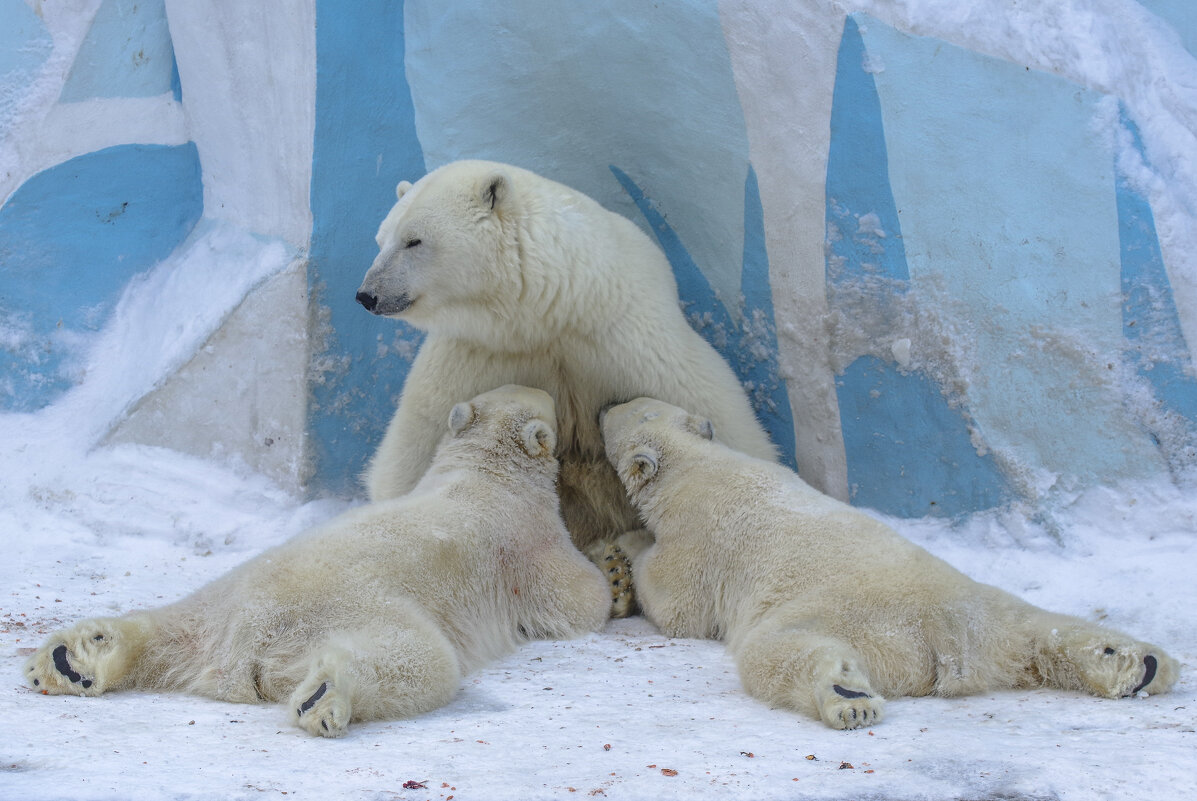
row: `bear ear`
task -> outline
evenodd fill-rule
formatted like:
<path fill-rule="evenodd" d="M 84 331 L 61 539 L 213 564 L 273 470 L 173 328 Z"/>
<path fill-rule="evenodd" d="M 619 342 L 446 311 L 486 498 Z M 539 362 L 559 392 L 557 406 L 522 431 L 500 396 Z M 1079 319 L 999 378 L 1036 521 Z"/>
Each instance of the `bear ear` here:
<path fill-rule="evenodd" d="M 552 454 L 556 446 L 556 437 L 551 427 L 543 421 L 538 419 L 532 419 L 522 429 L 522 446 L 527 454 L 534 457 L 538 457 Z"/>
<path fill-rule="evenodd" d="M 396 192 L 397 199 L 402 199 L 407 192 L 412 188 L 413 185 L 410 181 L 404 180 L 397 185 Z"/>
<path fill-rule="evenodd" d="M 686 429 L 706 440 L 712 440 L 714 433 L 712 421 L 692 414 L 687 419 Z"/>
<path fill-rule="evenodd" d="M 462 402 L 455 405 L 450 412 L 448 424 L 453 434 L 458 434 L 472 423 L 475 418 L 475 410 L 471 403 L 467 402 Z"/>
<path fill-rule="evenodd" d="M 511 182 L 508 176 L 502 171 L 496 171 L 489 174 L 480 184 L 478 200 L 483 207 L 493 212 L 502 210 L 510 201 L 511 189 Z"/>
<path fill-rule="evenodd" d="M 659 453 L 653 447 L 645 445 L 637 448 L 631 456 L 628 464 L 629 476 L 638 479 L 641 483 L 655 476 L 658 470 Z"/>

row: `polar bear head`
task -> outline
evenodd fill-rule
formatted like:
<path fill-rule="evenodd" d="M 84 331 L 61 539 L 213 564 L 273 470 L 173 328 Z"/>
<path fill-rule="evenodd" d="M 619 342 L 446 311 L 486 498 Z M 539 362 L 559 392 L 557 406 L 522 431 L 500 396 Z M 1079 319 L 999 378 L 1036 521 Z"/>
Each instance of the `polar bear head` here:
<path fill-rule="evenodd" d="M 470 400 L 458 403 L 450 411 L 447 432 L 433 464 L 448 467 L 456 466 L 463 458 L 473 465 L 481 458 L 487 471 L 494 473 L 506 470 L 527 471 L 532 465 L 542 472 L 555 476 L 557 464 L 554 454 L 556 443 L 555 405 L 551 397 L 542 390 L 515 385 L 507 385 L 481 394 Z"/>
<path fill-rule="evenodd" d="M 714 435 L 712 423 L 681 408 L 650 398 L 641 398 L 604 410 L 599 417 L 607 456 L 633 501 L 639 504 L 669 466 L 669 462 L 683 453 L 708 446 Z"/>
<path fill-rule="evenodd" d="M 356 297 L 365 308 L 375 314 L 404 320 L 419 328 L 487 341 L 495 334 L 486 327 L 488 319 L 503 316 L 503 310 L 517 296 L 523 285 L 520 247 L 516 244 L 521 204 L 518 183 L 526 184 L 531 173 L 493 162 L 461 161 L 442 166 L 413 184 L 403 181 L 397 187 L 397 201 L 380 225 L 376 238 L 380 251 L 363 280 Z"/>

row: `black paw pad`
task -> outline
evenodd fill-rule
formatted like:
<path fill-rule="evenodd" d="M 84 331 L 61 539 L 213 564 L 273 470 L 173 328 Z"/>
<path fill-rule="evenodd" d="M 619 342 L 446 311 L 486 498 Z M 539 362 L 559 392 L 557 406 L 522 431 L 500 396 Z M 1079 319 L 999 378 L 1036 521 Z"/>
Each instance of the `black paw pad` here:
<path fill-rule="evenodd" d="M 73 670 L 67 658 L 68 650 L 65 645 L 59 645 L 52 653 L 55 667 L 59 673 L 67 678 L 73 683 L 81 683 L 84 688 L 89 688 L 92 684 L 91 680 L 85 679 L 78 673 Z"/>
<path fill-rule="evenodd" d="M 833 685 L 834 692 L 838 695 L 846 699 L 865 698 L 872 698 L 869 694 L 859 691 L 848 690 L 837 684 Z"/>
<path fill-rule="evenodd" d="M 303 702 L 297 712 L 300 715 L 310 710 L 323 696 L 327 690 L 327 683 L 323 682 L 320 686 L 307 700 Z"/>
<path fill-rule="evenodd" d="M 1156 674 L 1158 666 L 1157 659 L 1152 655 L 1146 655 L 1143 660 L 1145 668 L 1145 673 L 1144 677 L 1137 687 L 1132 690 L 1130 694 L 1134 695 L 1151 683 Z"/>

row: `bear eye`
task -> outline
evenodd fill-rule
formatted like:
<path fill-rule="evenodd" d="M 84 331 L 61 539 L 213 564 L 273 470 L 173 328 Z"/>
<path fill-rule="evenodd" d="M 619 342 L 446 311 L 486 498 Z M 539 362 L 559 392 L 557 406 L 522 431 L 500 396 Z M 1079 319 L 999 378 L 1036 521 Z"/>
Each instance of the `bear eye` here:
<path fill-rule="evenodd" d="M 417 246 L 421 244 L 422 240 L 418 238 L 414 238 L 406 241 L 404 244 L 404 249 L 409 249 Z"/>

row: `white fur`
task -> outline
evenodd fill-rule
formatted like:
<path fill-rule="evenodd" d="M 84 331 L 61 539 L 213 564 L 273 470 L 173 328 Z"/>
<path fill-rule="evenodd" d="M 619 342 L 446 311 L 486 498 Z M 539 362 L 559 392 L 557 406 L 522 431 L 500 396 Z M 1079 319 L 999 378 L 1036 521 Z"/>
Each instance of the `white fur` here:
<path fill-rule="evenodd" d="M 633 557 L 633 572 L 644 613 L 670 636 L 723 638 L 735 655 L 745 690 L 764 701 L 810 714 L 837 728 L 868 726 L 882 719 L 884 696 L 968 694 L 1003 688 L 1050 686 L 1117 698 L 1137 691 L 1166 692 L 1177 678 L 1178 664 L 1158 648 L 1078 618 L 1043 611 L 999 589 L 972 580 L 862 512 L 815 491 L 785 467 L 738 453 L 710 439 L 706 421 L 674 406 L 643 398 L 608 410 L 602 424 L 608 456 L 656 539 L 626 538 L 622 544 Z"/>
<path fill-rule="evenodd" d="M 774 459 L 775 453 L 732 370 L 687 323 L 681 311 L 672 272 L 662 252 L 633 223 L 567 187 L 519 168 L 489 162 L 467 161 L 446 165 L 412 185 L 400 184 L 397 203 L 378 228 L 379 255 L 365 277 L 358 297 L 374 298 L 376 313 L 403 319 L 429 333 L 412 366 L 395 415 L 366 475 L 370 497 L 377 501 L 406 493 L 424 472 L 436 445 L 430 423 L 443 420 L 456 400 L 508 382 L 543 388 L 557 403 L 562 511 L 576 546 L 585 550 L 641 525 L 604 457 L 597 419 L 602 406 L 648 394 L 695 408 L 714 421 L 725 443 L 758 457 Z"/>
<path fill-rule="evenodd" d="M 603 626 L 609 598 L 606 579 L 570 544 L 555 494 L 554 407 L 546 393 L 521 387 L 503 387 L 470 400 L 468 420 L 446 433 L 426 476 L 407 496 L 356 509 L 262 554 L 175 604 L 119 617 L 88 620 L 52 636 L 26 664 L 26 680 L 46 693 L 91 695 L 128 688 L 175 690 L 238 702 L 287 701 L 293 721 L 313 734 L 343 735 L 349 722 L 413 716 L 445 704 L 456 692 L 461 676 L 530 638 L 572 637 Z"/>

